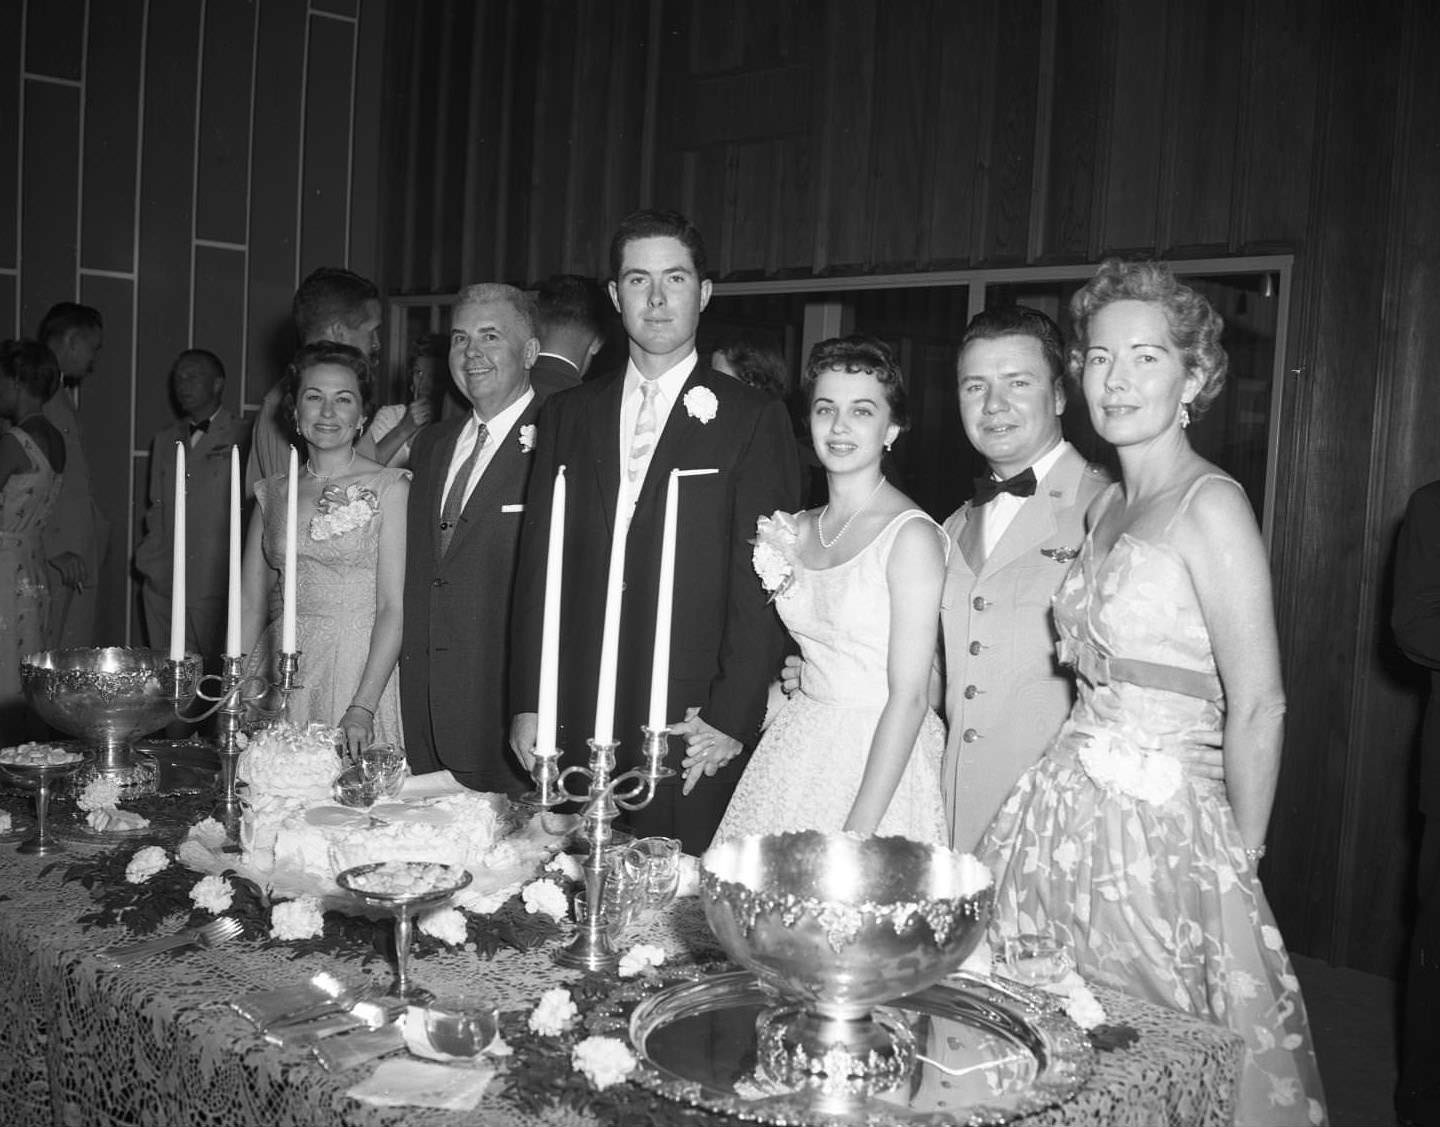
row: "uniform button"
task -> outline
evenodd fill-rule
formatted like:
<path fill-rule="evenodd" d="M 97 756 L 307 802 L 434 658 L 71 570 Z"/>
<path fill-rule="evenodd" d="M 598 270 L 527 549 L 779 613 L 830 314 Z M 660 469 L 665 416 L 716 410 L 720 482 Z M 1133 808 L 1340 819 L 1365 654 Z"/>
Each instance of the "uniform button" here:
<path fill-rule="evenodd" d="M 443 587 L 447 581 L 441 578 L 435 578 L 432 582 L 432 586 L 436 588 Z"/>
<path fill-rule="evenodd" d="M 983 648 L 982 644 L 977 640 L 971 642 L 969 648 L 969 653 L 972 655 L 978 655 Z"/>
<path fill-rule="evenodd" d="M 963 694 L 966 699 L 973 699 L 979 691 L 976 685 L 970 684 L 965 687 Z"/>
<path fill-rule="evenodd" d="M 977 611 L 984 611 L 990 605 L 989 601 L 980 596 L 975 596 L 972 602 L 973 608 Z"/>
<path fill-rule="evenodd" d="M 979 734 L 974 728 L 964 730 L 962 736 L 962 740 L 967 743 L 972 743 L 979 738 Z"/>

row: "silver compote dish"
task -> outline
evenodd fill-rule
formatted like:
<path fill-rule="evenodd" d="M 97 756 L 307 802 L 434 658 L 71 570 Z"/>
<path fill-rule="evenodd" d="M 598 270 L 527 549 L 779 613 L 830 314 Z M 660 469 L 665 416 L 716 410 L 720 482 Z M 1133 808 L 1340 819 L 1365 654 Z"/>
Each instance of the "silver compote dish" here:
<path fill-rule="evenodd" d="M 52 784 L 56 781 L 73 775 L 85 765 L 85 757 L 80 753 L 58 748 L 50 747 L 40 749 L 44 761 L 20 762 L 0 757 L 0 772 L 26 788 L 34 789 L 36 814 L 34 834 L 22 841 L 16 851 L 23 854 L 44 855 L 63 850 L 63 845 L 50 834 L 48 824 L 48 810 Z M 24 749 L 6 749 L 7 756 Z"/>
<path fill-rule="evenodd" d="M 60 649 L 29 655 L 21 664 L 21 677 L 29 706 L 49 725 L 76 738 L 94 755 L 76 782 L 79 787 L 95 777 L 109 777 L 133 797 L 155 792 L 157 772 L 153 759 L 136 753 L 134 741 L 162 727 L 193 698 L 200 660 L 192 655 L 176 666 L 163 651 L 120 647 Z"/>
<path fill-rule="evenodd" d="M 975 981 L 943 983 L 982 938 L 994 900 L 990 874 L 971 856 L 901 838 L 807 831 L 736 839 L 711 849 L 702 861 L 701 894 L 708 923 L 726 952 L 747 971 L 713 976 L 662 990 L 634 1010 L 629 1031 L 642 1061 L 636 1080 L 672 1098 L 746 1119 L 778 1124 L 880 1124 L 1000 1123 L 1073 1093 L 1094 1065 L 1088 1041 L 1062 1011 Z"/>

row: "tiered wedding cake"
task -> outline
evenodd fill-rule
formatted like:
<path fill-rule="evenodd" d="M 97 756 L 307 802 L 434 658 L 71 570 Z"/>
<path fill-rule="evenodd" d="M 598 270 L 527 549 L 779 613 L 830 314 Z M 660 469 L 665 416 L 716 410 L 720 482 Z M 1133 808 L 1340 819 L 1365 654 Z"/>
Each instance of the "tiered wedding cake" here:
<path fill-rule="evenodd" d="M 245 867 L 280 884 L 317 891 L 333 891 L 335 874 L 357 865 L 388 860 L 432 861 L 462 866 L 480 877 L 514 873 L 535 863 L 536 843 L 523 836 L 511 836 L 507 801 L 503 796 L 465 791 L 426 798 L 383 803 L 364 811 L 334 804 L 331 785 L 343 766 L 336 752 L 337 730 L 317 723 L 304 728 L 283 723 L 254 736 L 238 762 L 237 779 L 246 787 L 241 839 Z"/>

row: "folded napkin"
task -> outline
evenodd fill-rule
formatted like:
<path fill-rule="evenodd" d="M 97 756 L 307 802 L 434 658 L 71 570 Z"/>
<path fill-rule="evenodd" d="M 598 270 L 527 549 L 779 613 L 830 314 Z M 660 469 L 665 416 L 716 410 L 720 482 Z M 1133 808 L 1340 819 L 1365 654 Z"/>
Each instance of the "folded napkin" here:
<path fill-rule="evenodd" d="M 477 1068 L 454 1068 L 445 1065 L 405 1059 L 383 1060 L 369 1078 L 351 1087 L 347 1092 L 352 1098 L 378 1106 L 416 1106 L 468 1112 L 476 1107 L 496 1072 L 495 1067 L 487 1064 Z"/>

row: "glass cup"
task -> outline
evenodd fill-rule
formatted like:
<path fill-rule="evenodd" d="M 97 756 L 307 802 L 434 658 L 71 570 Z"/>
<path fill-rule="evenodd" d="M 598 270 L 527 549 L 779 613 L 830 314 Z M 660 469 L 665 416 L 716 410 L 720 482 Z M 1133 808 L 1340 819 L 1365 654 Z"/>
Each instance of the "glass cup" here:
<path fill-rule="evenodd" d="M 356 767 L 362 777 L 375 783 L 377 796 L 381 798 L 394 798 L 399 794 L 408 775 L 408 766 L 404 750 L 391 744 L 378 744 L 360 751 L 357 757 Z"/>
<path fill-rule="evenodd" d="M 336 801 L 343 806 L 363 809 L 374 805 L 382 795 L 382 784 L 379 779 L 366 775 L 359 766 L 353 766 L 344 770 L 337 776 L 332 785 L 332 794 Z"/>
<path fill-rule="evenodd" d="M 681 843 L 676 839 L 661 837 L 650 837 L 636 840 L 623 853 L 623 866 L 635 888 L 634 898 L 637 910 L 655 911 L 663 908 L 675 899 L 678 886 Z"/>
<path fill-rule="evenodd" d="M 1073 968 L 1073 963 L 1064 944 L 1048 936 L 1029 934 L 1022 934 L 1004 939 L 1002 958 L 1006 976 L 1017 982 L 1040 986 L 1050 985 L 1062 981 Z"/>
<path fill-rule="evenodd" d="M 606 859 L 605 877 L 600 902 L 600 917 L 602 925 L 613 942 L 635 918 L 637 907 L 637 890 L 643 896 L 643 888 L 633 880 L 625 862 L 626 851 L 614 851 Z M 587 889 L 582 886 L 573 900 L 576 922 L 583 927 L 587 921 Z"/>
<path fill-rule="evenodd" d="M 424 1026 L 426 1038 L 433 1049 L 451 1056 L 473 1058 L 483 1053 L 493 1040 L 498 1028 L 498 1005 L 493 997 L 482 993 L 459 993 L 437 997 L 424 1008 Z"/>

